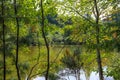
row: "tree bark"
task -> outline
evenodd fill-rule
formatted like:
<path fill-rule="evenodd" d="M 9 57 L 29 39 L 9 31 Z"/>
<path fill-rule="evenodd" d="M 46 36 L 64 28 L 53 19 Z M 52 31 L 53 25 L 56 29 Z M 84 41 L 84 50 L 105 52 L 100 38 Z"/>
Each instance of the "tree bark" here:
<path fill-rule="evenodd" d="M 16 55 L 15 68 L 16 66 L 18 80 L 21 80 L 19 67 L 18 64 L 19 52 L 19 23 L 17 15 L 17 7 L 16 0 L 14 0 L 14 11 L 16 18 L 17 30 L 17 36 L 16 49 Z"/>
<path fill-rule="evenodd" d="M 6 42 L 5 39 L 5 30 L 4 17 L 4 0 L 2 0 L 2 6 L 1 4 L 2 12 L 2 27 L 3 31 L 2 29 L 3 39 L 3 67 L 4 65 L 3 69 L 4 67 L 3 72 L 3 80 L 6 80 L 6 56 L 5 47 L 6 49 L 5 42 Z"/>
<path fill-rule="evenodd" d="M 79 73 L 77 73 L 78 75 L 78 80 L 80 80 L 80 70 L 76 71 Z"/>
<path fill-rule="evenodd" d="M 96 50 L 97 54 L 96 52 L 97 56 L 98 68 L 99 72 L 99 76 L 100 80 L 103 80 L 103 73 L 101 61 L 100 48 L 100 44 L 99 35 L 100 31 L 99 24 L 99 13 L 98 9 L 97 2 L 98 1 L 94 0 L 94 3 L 96 14 L 95 13 L 96 19 L 96 40 L 97 46 Z"/>
<path fill-rule="evenodd" d="M 49 74 L 50 62 L 49 60 L 50 56 L 49 51 L 50 53 L 49 49 L 49 45 L 46 38 L 45 33 L 44 27 L 45 29 L 44 20 L 45 20 L 44 15 L 43 2 L 42 0 L 41 1 L 41 5 L 40 3 L 41 7 L 42 19 L 42 35 L 44 39 L 46 48 L 47 50 L 47 68 L 45 78 L 45 80 L 48 80 Z"/>

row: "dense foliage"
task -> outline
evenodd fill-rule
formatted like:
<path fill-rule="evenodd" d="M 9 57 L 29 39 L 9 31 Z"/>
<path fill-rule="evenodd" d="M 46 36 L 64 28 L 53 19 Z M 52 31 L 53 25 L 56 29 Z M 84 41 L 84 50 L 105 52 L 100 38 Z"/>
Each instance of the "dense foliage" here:
<path fill-rule="evenodd" d="M 49 61 L 50 65 L 49 73 L 49 78 L 52 80 L 59 77 L 54 74 L 61 70 L 65 68 L 69 68 L 73 70 L 78 70 L 83 69 L 86 73 L 86 77 L 89 77 L 91 71 L 97 70 L 96 55 L 96 48 L 99 48 L 101 57 L 101 61 L 102 66 L 108 66 L 107 76 L 113 76 L 115 80 L 119 80 L 120 68 L 120 58 L 119 60 L 120 54 L 120 4 L 118 0 L 96 0 L 97 2 L 99 14 L 99 22 L 100 23 L 96 24 L 96 18 L 97 16 L 95 8 L 94 1 L 90 0 L 43 0 L 44 22 L 44 28 L 46 40 L 49 45 L 50 51 L 50 57 Z M 6 72 L 6 80 L 18 80 L 15 66 L 16 64 L 16 51 L 17 45 L 16 47 L 17 42 L 19 43 L 18 50 L 18 66 L 20 73 L 21 80 L 24 80 L 25 78 L 32 79 L 38 75 L 42 76 L 46 76 L 46 67 L 48 62 L 47 59 L 47 50 L 45 44 L 46 44 L 42 34 L 42 28 L 43 20 L 41 8 L 41 0 L 16 0 L 16 5 L 14 0 L 0 0 L 0 56 L 0 80 L 5 80 L 3 79 L 4 73 L 2 72 Z M 98 35 L 96 31 L 96 25 L 99 25 L 99 44 L 97 44 L 96 37 Z M 17 30 L 19 26 L 19 37 L 17 34 Z M 15 15 L 15 6 L 17 8 L 17 12 Z M 20 39 L 17 41 L 17 37 Z M 4 69 L 6 66 L 6 71 Z M 3 59 L 4 57 L 5 55 L 5 59 Z M 5 63 L 5 65 L 2 64 Z M 17 22 L 16 20 L 17 17 Z M 4 52 L 5 49 L 5 54 Z"/>

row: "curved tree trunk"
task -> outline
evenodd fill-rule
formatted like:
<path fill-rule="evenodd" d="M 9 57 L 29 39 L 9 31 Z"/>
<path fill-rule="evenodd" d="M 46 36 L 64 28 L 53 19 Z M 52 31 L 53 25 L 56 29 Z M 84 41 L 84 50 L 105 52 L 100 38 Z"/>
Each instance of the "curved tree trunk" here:
<path fill-rule="evenodd" d="M 5 47 L 6 49 L 5 44 L 5 30 L 4 17 L 4 0 L 2 0 L 2 6 L 1 4 L 2 12 L 2 27 L 3 31 L 2 29 L 3 39 L 3 68 L 4 66 L 3 75 L 3 80 L 6 80 L 6 58 Z"/>
<path fill-rule="evenodd" d="M 96 19 L 96 37 L 97 47 L 96 52 L 97 50 L 97 60 L 98 64 L 99 76 L 100 80 L 103 80 L 103 73 L 101 61 L 100 48 L 100 43 L 99 36 L 100 32 L 99 23 L 99 13 L 98 9 L 97 2 L 98 1 L 94 0 L 94 4 L 96 13 L 95 15 Z"/>
<path fill-rule="evenodd" d="M 44 39 L 47 51 L 47 68 L 46 72 L 45 79 L 48 80 L 49 74 L 50 62 L 49 60 L 50 56 L 49 51 L 50 53 L 49 49 L 49 45 L 46 38 L 45 33 L 44 26 L 45 28 L 44 22 L 45 18 L 44 17 L 44 12 L 43 5 L 43 1 L 41 0 L 41 5 L 40 3 L 41 7 L 42 19 L 42 35 Z"/>
<path fill-rule="evenodd" d="M 21 80 L 19 67 L 18 64 L 18 60 L 19 54 L 18 56 L 19 50 L 19 24 L 17 14 L 17 7 L 16 0 L 14 0 L 14 11 L 16 18 L 17 30 L 17 36 L 16 49 L 16 58 L 15 65 L 16 67 L 18 80 Z"/>

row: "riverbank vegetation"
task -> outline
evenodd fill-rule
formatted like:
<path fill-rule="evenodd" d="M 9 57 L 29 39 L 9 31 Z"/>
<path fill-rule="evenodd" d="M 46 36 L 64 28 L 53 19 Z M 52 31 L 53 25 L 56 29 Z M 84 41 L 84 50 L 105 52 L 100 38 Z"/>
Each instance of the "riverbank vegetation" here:
<path fill-rule="evenodd" d="M 76 73 L 76 79 L 79 80 L 79 74 L 80 76 L 79 70 L 82 69 L 85 71 L 87 79 L 89 80 L 89 78 L 91 71 L 99 71 L 100 80 L 103 80 L 103 75 L 113 76 L 115 80 L 119 80 L 120 78 L 120 50 L 120 5 L 119 1 L 115 0 L 0 0 L 0 80 L 23 80 L 27 77 L 27 80 L 31 80 L 38 75 L 41 76 L 45 76 L 45 79 L 48 80 L 48 78 L 52 80 L 56 80 L 57 76 L 55 74 L 59 71 L 65 68 L 68 68 Z M 107 72 L 103 72 L 103 67 L 107 65 Z"/>

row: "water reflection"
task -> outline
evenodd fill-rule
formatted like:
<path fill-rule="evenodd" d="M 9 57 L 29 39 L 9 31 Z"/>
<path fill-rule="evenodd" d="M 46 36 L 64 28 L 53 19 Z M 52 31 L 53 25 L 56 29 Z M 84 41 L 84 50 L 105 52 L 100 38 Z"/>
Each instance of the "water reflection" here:
<path fill-rule="evenodd" d="M 76 80 L 75 74 L 67 68 L 66 69 L 59 71 L 57 75 L 58 76 L 61 78 L 56 80 Z M 92 71 L 90 75 L 89 80 L 99 80 L 99 74 L 96 72 Z M 86 80 L 85 73 L 83 70 L 80 70 L 80 75 L 81 73 L 80 78 L 80 80 Z M 114 80 L 113 77 L 108 76 L 104 75 L 104 80 Z M 32 80 L 45 80 L 45 77 L 41 76 L 43 77 L 38 76 L 34 79 Z M 104 67 L 104 71 L 106 71 L 106 67 Z"/>

